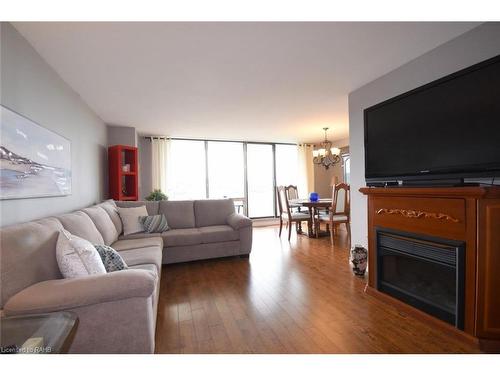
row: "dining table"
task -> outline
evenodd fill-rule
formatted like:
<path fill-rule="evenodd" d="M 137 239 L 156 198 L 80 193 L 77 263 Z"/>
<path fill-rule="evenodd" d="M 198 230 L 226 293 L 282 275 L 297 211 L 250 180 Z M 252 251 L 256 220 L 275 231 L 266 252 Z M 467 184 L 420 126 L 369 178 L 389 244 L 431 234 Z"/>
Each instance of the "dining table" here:
<path fill-rule="evenodd" d="M 321 232 L 319 227 L 320 226 L 316 227 L 314 218 L 317 212 L 322 209 L 327 209 L 332 206 L 332 198 L 326 198 L 322 199 L 319 199 L 315 201 L 311 201 L 310 199 L 292 199 L 289 201 L 290 207 L 295 208 L 300 208 L 302 207 L 307 208 L 310 216 L 310 219 L 308 223 L 308 231 L 307 233 L 310 238 L 316 237 L 316 233 L 318 233 L 318 236 L 328 235 L 330 232 Z"/>

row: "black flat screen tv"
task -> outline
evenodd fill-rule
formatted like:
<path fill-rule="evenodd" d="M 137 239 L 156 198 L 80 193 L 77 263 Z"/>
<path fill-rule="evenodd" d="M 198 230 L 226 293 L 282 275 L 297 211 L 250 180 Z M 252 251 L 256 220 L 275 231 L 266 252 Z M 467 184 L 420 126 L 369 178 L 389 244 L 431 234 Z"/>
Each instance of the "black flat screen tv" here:
<path fill-rule="evenodd" d="M 364 110 L 365 154 L 365 177 L 368 184 L 392 181 L 432 180 L 444 180 L 500 176 L 500 55 L 378 104 Z"/>

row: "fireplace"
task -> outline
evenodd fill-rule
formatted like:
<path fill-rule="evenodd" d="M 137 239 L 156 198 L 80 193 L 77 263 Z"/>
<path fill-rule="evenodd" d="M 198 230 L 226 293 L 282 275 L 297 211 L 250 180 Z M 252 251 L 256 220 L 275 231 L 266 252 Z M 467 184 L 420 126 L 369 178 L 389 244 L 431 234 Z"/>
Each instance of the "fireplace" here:
<path fill-rule="evenodd" d="M 465 275 L 465 243 L 392 230 L 376 228 L 377 273 L 376 286 L 378 290 L 400 300 L 453 325 L 462 330 L 464 329 L 464 297 Z"/>

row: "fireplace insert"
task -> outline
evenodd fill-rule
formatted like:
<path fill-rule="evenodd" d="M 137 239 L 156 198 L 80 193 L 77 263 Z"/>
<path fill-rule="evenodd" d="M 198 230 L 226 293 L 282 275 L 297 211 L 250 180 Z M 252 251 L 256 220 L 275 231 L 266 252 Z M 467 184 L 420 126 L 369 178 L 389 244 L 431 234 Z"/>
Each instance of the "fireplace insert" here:
<path fill-rule="evenodd" d="M 464 320 L 465 251 L 465 243 L 456 241 L 378 228 L 377 233 L 377 289 L 463 330 Z"/>

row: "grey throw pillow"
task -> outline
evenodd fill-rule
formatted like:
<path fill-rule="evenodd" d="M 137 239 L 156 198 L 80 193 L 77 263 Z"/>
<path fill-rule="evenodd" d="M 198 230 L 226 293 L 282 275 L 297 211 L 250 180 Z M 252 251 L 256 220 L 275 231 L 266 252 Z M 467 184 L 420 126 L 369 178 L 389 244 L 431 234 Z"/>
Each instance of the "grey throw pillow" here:
<path fill-rule="evenodd" d="M 143 216 L 139 217 L 139 221 L 143 226 L 145 232 L 150 233 L 161 233 L 165 231 L 169 230 L 168 224 L 165 215 L 159 214 L 160 215 Z"/>
<path fill-rule="evenodd" d="M 146 206 L 141 206 L 137 207 L 125 207 L 127 208 L 119 207 L 118 212 L 122 221 L 123 225 L 123 232 L 124 236 L 141 232 L 143 231 L 143 227 L 139 221 L 139 217 L 148 215 L 147 211 Z"/>
<path fill-rule="evenodd" d="M 123 259 L 118 252 L 109 246 L 97 244 L 94 245 L 98 253 L 107 272 L 119 271 L 120 270 L 128 269 L 128 267 Z"/>

